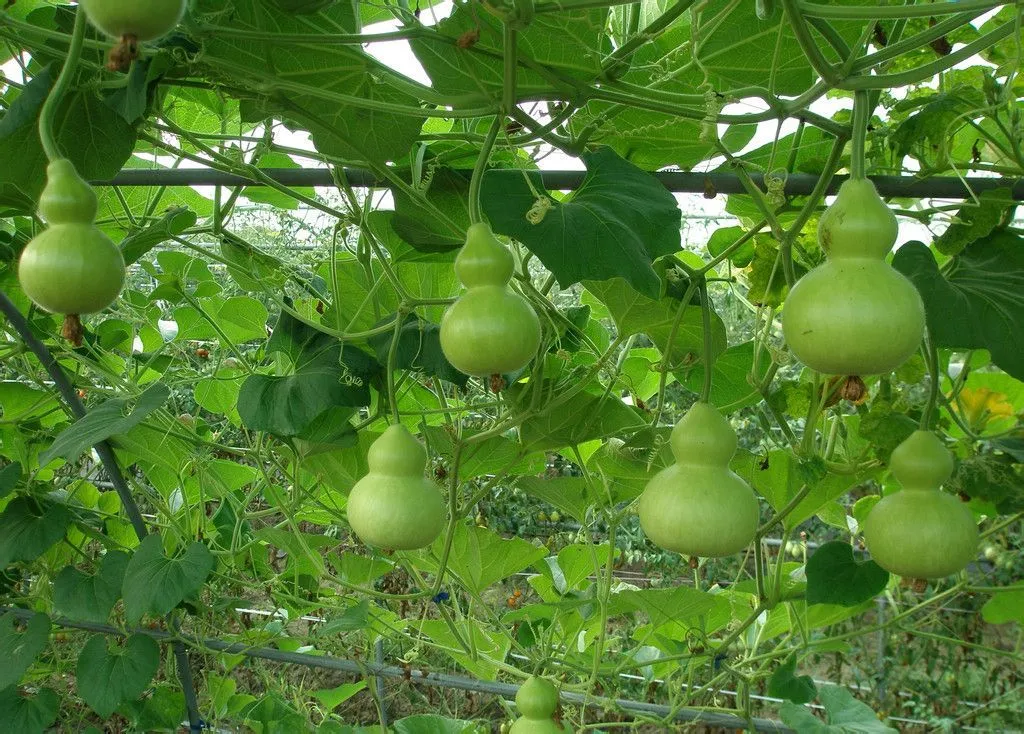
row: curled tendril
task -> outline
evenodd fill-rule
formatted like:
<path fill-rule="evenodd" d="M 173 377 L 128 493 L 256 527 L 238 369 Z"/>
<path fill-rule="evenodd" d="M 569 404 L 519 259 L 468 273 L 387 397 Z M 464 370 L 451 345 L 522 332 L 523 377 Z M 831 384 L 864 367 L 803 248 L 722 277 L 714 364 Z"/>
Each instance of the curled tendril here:
<path fill-rule="evenodd" d="M 549 211 L 553 209 L 554 205 L 549 197 L 541 195 L 534 202 L 532 206 L 525 216 L 527 221 L 531 224 L 536 225 L 541 223 Z"/>
<path fill-rule="evenodd" d="M 773 207 L 777 208 L 781 206 L 785 203 L 785 184 L 789 173 L 783 169 L 776 169 L 765 175 L 764 179 L 766 190 L 766 197 L 769 204 Z"/>
<path fill-rule="evenodd" d="M 705 104 L 705 116 L 702 121 L 700 140 L 703 142 L 714 142 L 718 140 L 717 118 L 724 104 L 724 99 L 712 88 L 708 87 L 704 92 Z"/>

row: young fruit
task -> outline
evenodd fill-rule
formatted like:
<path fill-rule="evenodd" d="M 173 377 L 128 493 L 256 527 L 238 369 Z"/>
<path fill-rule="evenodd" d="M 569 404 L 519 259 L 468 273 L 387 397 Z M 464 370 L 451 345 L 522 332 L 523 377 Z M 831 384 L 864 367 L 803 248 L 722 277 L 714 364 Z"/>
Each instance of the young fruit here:
<path fill-rule="evenodd" d="M 450 363 L 464 373 L 477 376 L 514 372 L 528 364 L 537 352 L 541 335 L 539 318 L 527 301 L 509 289 L 508 284 L 513 272 L 514 262 L 512 255 L 493 235 L 488 225 L 478 223 L 470 226 L 465 244 L 455 261 L 456 274 L 467 290 L 445 313 L 441 322 L 440 341 L 443 352 Z"/>
<path fill-rule="evenodd" d="M 122 288 L 125 275 L 125 265 L 119 248 L 94 225 L 96 198 L 90 186 L 78 174 L 69 160 L 61 159 L 51 163 L 47 169 L 47 183 L 41 195 L 38 210 L 49 226 L 29 242 L 20 256 L 18 274 L 21 286 L 26 295 L 41 308 L 53 313 L 80 314 L 101 311 L 113 303 Z"/>
<path fill-rule="evenodd" d="M 347 513 L 350 526 L 363 543 L 388 550 L 412 550 L 428 546 L 439 536 L 445 521 L 445 504 L 437 486 L 424 476 L 427 459 L 426 450 L 403 425 L 394 423 L 371 446 L 368 453 L 369 472 L 354 485 L 348 498 Z"/>
<path fill-rule="evenodd" d="M 743 480 L 728 468 L 737 446 L 736 434 L 727 421 L 714 407 L 702 402 L 694 405 L 673 428 L 670 441 L 676 463 L 662 470 L 651 479 L 639 499 L 639 518 L 644 532 L 658 546 L 688 556 L 717 557 L 739 552 L 753 540 L 759 520 L 758 502 L 751 489 Z"/>
<path fill-rule="evenodd" d="M 889 467 L 904 489 L 881 499 L 872 509 L 865 520 L 863 531 L 867 547 L 876 563 L 892 573 L 909 578 L 922 579 L 940 578 L 963 570 L 976 556 L 979 538 L 975 520 L 969 509 L 955 496 L 941 491 L 938 487 L 951 476 L 954 467 L 952 456 L 936 435 L 928 431 L 918 430 L 893 450 Z"/>
<path fill-rule="evenodd" d="M 516 703 L 521 717 L 515 721 L 510 729 L 510 734 L 564 734 L 565 729 L 556 723 L 552 718 L 558 706 L 558 693 L 553 683 L 545 679 L 534 676 L 528 679 L 520 688 L 516 696 Z"/>
<path fill-rule="evenodd" d="M 912 283 L 884 260 L 895 241 L 898 230 L 896 219 L 870 181 L 850 179 L 842 185 L 834 202 L 821 217 L 818 230 L 819 242 L 828 260 L 801 278 L 787 296 L 782 316 L 784 337 L 793 354 L 811 369 L 828 374 L 857 375 L 886 373 L 896 368 L 915 352 L 922 340 L 925 326 L 925 312 L 920 296 Z"/>
<path fill-rule="evenodd" d="M 165 35 L 175 28 L 183 16 L 188 0 L 80 0 L 80 5 L 93 25 L 106 34 L 117 39 L 131 37 L 140 42 L 154 40 Z"/>

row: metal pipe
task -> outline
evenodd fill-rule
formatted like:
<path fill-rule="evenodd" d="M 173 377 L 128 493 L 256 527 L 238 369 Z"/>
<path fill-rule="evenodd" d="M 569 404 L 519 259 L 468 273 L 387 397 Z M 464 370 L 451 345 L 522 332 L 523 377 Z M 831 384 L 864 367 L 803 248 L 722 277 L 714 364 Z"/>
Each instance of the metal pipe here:
<path fill-rule="evenodd" d="M 1024 179 L 1012 181 L 1002 177 L 936 177 L 921 179 L 909 176 L 878 176 L 870 177 L 883 197 L 962 199 L 996 188 L 1009 188 L 1014 200 L 1024 200 Z M 261 186 L 266 184 L 247 177 L 208 168 L 124 169 L 110 181 L 93 181 L 97 186 Z M 651 173 L 671 191 L 680 193 L 725 194 L 746 193 L 736 174 L 722 172 L 699 173 L 676 171 L 660 171 Z M 305 168 L 291 169 L 267 168 L 260 169 L 263 174 L 284 185 L 294 187 L 335 187 L 336 183 L 328 168 Z M 587 175 L 586 171 L 546 170 L 537 172 L 548 190 L 569 190 L 579 188 Z M 819 178 L 812 174 L 791 174 L 786 178 L 785 192 L 790 195 L 808 195 L 814 188 Z M 346 169 L 345 175 L 350 184 L 356 187 L 386 188 L 390 183 L 380 180 L 372 171 L 361 169 Z M 833 194 L 848 176 L 834 176 L 827 193 Z M 488 175 L 523 175 L 518 171 L 492 171 Z M 763 175 L 751 173 L 750 178 L 763 189 Z M 468 180 L 470 171 L 457 171 Z"/>
<path fill-rule="evenodd" d="M 514 698 L 519 686 L 501 682 L 481 680 L 369 662 L 359 662 L 327 656 L 289 652 L 273 648 L 255 647 L 208 638 L 196 638 L 186 635 L 175 636 L 168 632 L 141 628 L 130 630 L 122 630 L 109 625 L 58 617 L 51 619 L 51 623 L 62 627 L 122 637 L 132 634 L 145 634 L 162 643 L 182 642 L 195 649 L 205 649 L 227 654 L 239 654 L 253 658 L 317 668 L 330 669 L 353 674 L 392 678 L 402 678 L 416 684 L 470 691 Z M 735 715 L 692 709 L 674 710 L 666 705 L 586 695 L 572 692 L 561 692 L 560 697 L 563 702 L 598 708 L 616 708 L 629 712 L 663 718 L 674 713 L 673 720 L 699 723 L 709 726 L 748 730 L 752 726 L 756 731 L 796 734 L 793 730 L 781 722 L 769 719 L 753 718 L 749 720 Z M 30 610 L 12 607 L 0 607 L 0 614 L 10 613 L 21 620 L 28 621 L 40 613 Z"/>

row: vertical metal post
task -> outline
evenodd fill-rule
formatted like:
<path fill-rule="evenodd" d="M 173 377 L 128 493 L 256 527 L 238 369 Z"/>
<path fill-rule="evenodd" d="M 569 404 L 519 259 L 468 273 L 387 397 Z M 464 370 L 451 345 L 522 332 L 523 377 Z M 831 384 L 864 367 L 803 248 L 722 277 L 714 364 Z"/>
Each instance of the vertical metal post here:
<path fill-rule="evenodd" d="M 378 673 L 374 682 L 376 694 L 379 703 L 381 724 L 382 728 L 387 729 L 388 725 L 388 715 L 385 694 L 384 677 Z M 374 657 L 378 671 L 384 667 L 384 659 L 383 638 L 379 637 L 375 640 L 374 651 Z"/>
<path fill-rule="evenodd" d="M 877 635 L 876 680 L 876 699 L 881 705 L 886 694 L 886 658 L 885 651 L 887 636 L 887 632 L 884 627 L 887 608 L 887 600 L 885 596 L 878 596 L 876 600 L 876 606 L 877 622 L 880 626 Z"/>

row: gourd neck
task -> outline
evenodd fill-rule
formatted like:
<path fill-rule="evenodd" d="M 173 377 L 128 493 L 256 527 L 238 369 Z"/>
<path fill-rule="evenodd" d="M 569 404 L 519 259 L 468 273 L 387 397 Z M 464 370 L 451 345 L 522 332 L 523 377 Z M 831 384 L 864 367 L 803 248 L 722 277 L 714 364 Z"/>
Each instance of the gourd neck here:
<path fill-rule="evenodd" d="M 482 286 L 506 286 L 513 274 L 515 262 L 511 252 L 496 238 L 486 223 L 476 223 L 469 227 L 465 244 L 456 258 L 455 263 L 456 274 L 462 284 L 467 288 Z"/>

